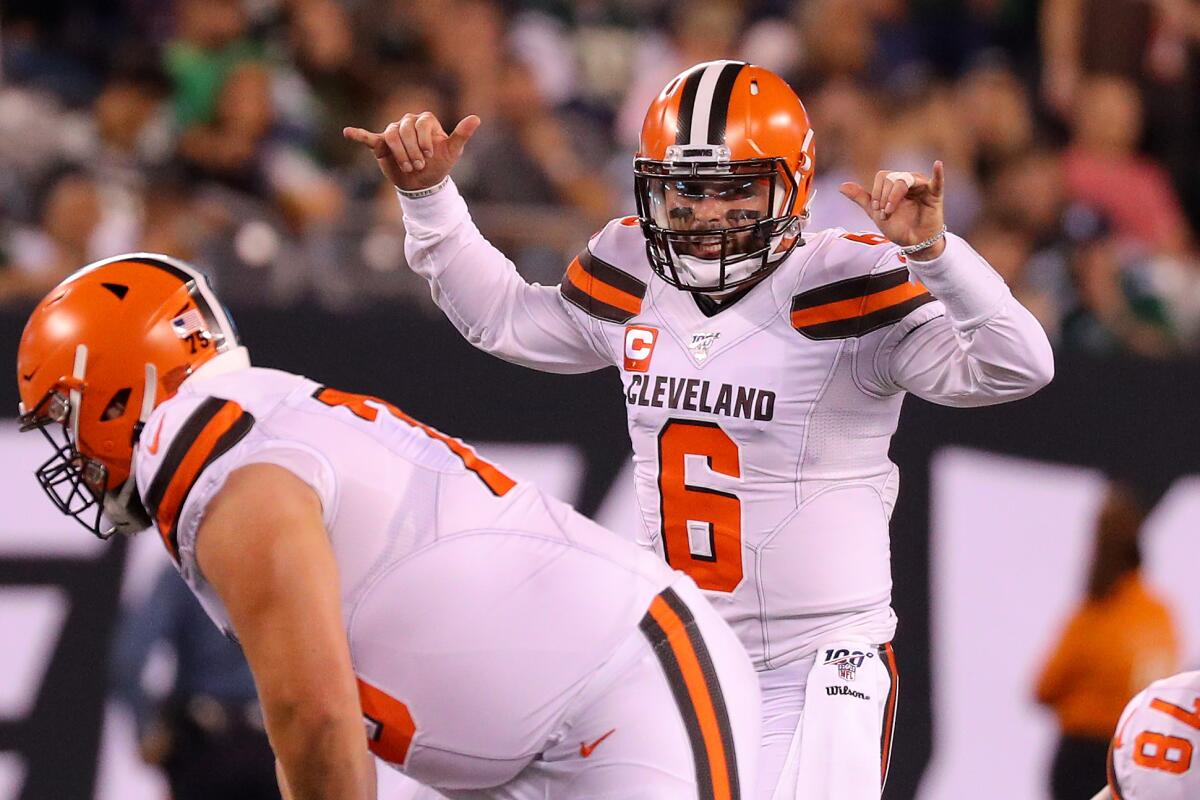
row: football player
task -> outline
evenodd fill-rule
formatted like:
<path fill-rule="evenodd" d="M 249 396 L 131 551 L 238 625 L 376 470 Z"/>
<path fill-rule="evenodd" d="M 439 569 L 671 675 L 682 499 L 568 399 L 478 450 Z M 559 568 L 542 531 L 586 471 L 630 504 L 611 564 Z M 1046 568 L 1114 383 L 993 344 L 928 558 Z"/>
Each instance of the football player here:
<path fill-rule="evenodd" d="M 22 425 L 45 434 L 55 449 L 36 476 L 56 505 L 101 538 L 154 526 L 183 577 L 220 628 L 241 642 L 254 675 L 285 794 L 296 800 L 374 798 L 372 753 L 448 797 L 532 800 L 548 797 L 678 798 L 728 800 L 752 796 L 760 717 L 757 680 L 739 641 L 689 579 L 482 458 L 472 448 L 419 422 L 383 400 L 350 394 L 290 373 L 251 367 L 228 316 L 201 274 L 185 263 L 158 254 L 130 254 L 89 265 L 60 284 L 34 309 L 19 343 L 18 374 Z"/>
<path fill-rule="evenodd" d="M 1110 747 L 1107 786 L 1092 800 L 1191 800 L 1200 796 L 1200 671 L 1192 671 L 1156 681 L 1132 699 L 1123 712 Z"/>
<path fill-rule="evenodd" d="M 672 79 L 648 109 L 634 166 L 637 214 L 612 220 L 588 242 L 556 288 L 531 285 L 479 234 L 449 174 L 481 120 L 469 115 L 448 135 L 430 113 L 408 114 L 379 133 L 348 127 L 344 135 L 371 148 L 383 173 L 400 191 L 409 265 L 431 284 L 434 299 L 469 342 L 508 361 L 552 372 L 582 372 L 615 365 L 621 372 L 641 515 L 640 542 L 691 576 L 738 634 L 757 667 L 763 692 L 764 737 L 759 797 L 877 799 L 886 776 L 897 696 L 888 524 L 899 482 L 887 452 L 906 392 L 951 406 L 978 406 L 1025 398 L 1052 379 L 1052 354 L 1044 331 L 987 263 L 943 224 L 945 170 L 936 162 L 930 176 L 880 170 L 870 189 L 848 182 L 841 189 L 884 234 L 827 230 L 805 233 L 815 165 L 815 135 L 801 101 L 785 82 L 767 69 L 731 60 L 699 64 Z"/>

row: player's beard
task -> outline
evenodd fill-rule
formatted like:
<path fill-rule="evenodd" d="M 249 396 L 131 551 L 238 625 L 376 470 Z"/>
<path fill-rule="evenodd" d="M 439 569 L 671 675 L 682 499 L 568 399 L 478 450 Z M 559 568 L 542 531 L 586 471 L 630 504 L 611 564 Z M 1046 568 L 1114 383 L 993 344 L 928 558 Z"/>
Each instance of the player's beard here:
<path fill-rule="evenodd" d="M 722 255 L 722 242 L 725 241 L 725 256 L 730 259 L 754 249 L 755 231 L 745 231 L 728 237 L 723 235 L 720 228 L 715 228 L 713 235 L 682 238 L 674 240 L 672 245 L 677 255 L 719 262 Z M 691 229 L 686 233 L 696 233 L 703 229 Z"/>

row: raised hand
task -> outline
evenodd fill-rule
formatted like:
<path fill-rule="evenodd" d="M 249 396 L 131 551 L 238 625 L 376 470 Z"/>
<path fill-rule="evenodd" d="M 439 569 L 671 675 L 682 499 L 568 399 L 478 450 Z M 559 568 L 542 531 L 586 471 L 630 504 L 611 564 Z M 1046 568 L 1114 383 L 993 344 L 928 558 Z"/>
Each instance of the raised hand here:
<path fill-rule="evenodd" d="M 944 165 L 940 160 L 933 164 L 932 178 L 919 173 L 878 171 L 871 192 L 855 182 L 841 183 L 841 193 L 854 202 L 870 217 L 889 240 L 902 246 L 913 245 L 933 237 L 941 231 L 944 224 Z M 943 239 L 918 255 L 919 259 L 937 258 L 945 247 Z"/>
<path fill-rule="evenodd" d="M 361 128 L 347 127 L 342 131 L 345 137 L 370 148 L 375 156 L 382 172 L 397 188 L 406 191 L 417 191 L 435 186 L 445 178 L 460 158 L 466 144 L 481 124 L 479 116 L 470 115 L 461 120 L 451 133 L 447 134 L 435 116 L 430 111 L 417 114 L 406 114 L 398 121 L 391 123 L 380 133 L 371 132 Z"/>

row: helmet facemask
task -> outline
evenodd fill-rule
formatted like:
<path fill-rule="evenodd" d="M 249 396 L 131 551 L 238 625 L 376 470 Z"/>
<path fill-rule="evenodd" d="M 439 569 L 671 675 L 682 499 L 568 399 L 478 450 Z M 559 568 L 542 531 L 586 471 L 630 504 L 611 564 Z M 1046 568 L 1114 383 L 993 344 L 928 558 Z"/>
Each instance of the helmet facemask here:
<path fill-rule="evenodd" d="M 33 409 L 23 410 L 19 418 L 21 432 L 36 429 L 51 443 L 54 453 L 34 471 L 39 484 L 57 508 L 101 539 L 107 539 L 116 533 L 132 534 L 149 527 L 152 522 L 137 493 L 132 463 L 128 478 L 119 486 L 110 486 L 110 473 L 107 464 L 83 454 L 79 448 L 79 423 L 85 383 L 87 347 L 79 344 L 76 353 L 74 373 L 71 378 L 59 382 L 49 390 Z M 147 385 L 140 418 L 134 429 L 135 439 L 152 410 L 156 372 L 154 366 L 147 364 Z M 104 411 L 106 419 L 123 416 L 132 390 L 122 388 L 109 402 Z"/>
<path fill-rule="evenodd" d="M 671 148 L 675 158 L 667 162 L 640 158 L 635 161 L 635 187 L 639 216 L 647 244 L 647 253 L 652 269 L 667 282 L 686 291 L 720 294 L 760 279 L 785 257 L 798 242 L 803 220 L 791 212 L 799 188 L 784 159 L 772 158 L 735 161 L 713 160 L 712 155 L 720 156 L 725 147 Z M 705 160 L 688 158 L 698 150 Z"/>

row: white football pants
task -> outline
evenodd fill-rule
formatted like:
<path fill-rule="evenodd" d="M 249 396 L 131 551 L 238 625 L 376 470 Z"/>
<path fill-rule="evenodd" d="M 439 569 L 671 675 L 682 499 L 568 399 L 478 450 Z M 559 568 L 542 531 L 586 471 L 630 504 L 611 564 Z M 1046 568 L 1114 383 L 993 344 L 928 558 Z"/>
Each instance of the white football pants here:
<path fill-rule="evenodd" d="M 787 665 L 758 673 L 763 703 L 763 748 L 759 758 L 759 800 L 808 800 L 812 798 L 836 798 L 840 800 L 879 800 L 886 779 L 897 703 L 898 676 L 891 646 L 852 640 L 833 640 L 821 644 L 816 653 Z"/>

